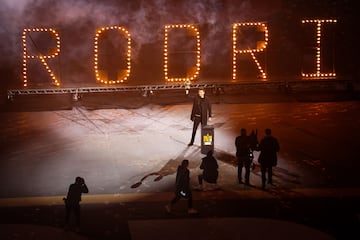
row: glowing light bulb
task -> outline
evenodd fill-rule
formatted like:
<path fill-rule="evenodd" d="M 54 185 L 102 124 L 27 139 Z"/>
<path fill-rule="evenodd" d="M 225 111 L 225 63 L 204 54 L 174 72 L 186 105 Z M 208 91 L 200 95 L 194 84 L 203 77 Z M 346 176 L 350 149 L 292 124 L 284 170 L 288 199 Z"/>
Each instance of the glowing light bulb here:
<path fill-rule="evenodd" d="M 129 78 L 131 71 L 131 36 L 129 31 L 123 27 L 119 26 L 109 26 L 107 27 L 102 27 L 96 31 L 96 33 L 94 39 L 94 68 L 96 80 L 100 82 L 100 83 L 109 84 L 116 84 L 121 83 L 125 81 Z M 111 80 L 104 80 L 99 71 L 100 71 L 98 66 L 99 62 L 99 54 L 98 56 L 99 48 L 99 39 L 104 32 L 108 31 L 111 30 L 116 30 L 122 33 L 126 39 L 127 46 L 126 51 L 124 54 L 126 57 L 126 68 L 124 72 L 125 72 L 121 77 L 121 79 Z"/>
<path fill-rule="evenodd" d="M 40 59 L 40 60 L 47 71 L 54 84 L 57 86 L 61 85 L 60 84 L 59 80 L 57 79 L 55 75 L 52 71 L 48 64 L 45 60 L 46 59 L 54 58 L 58 56 L 60 52 L 60 37 L 58 33 L 55 29 L 49 28 L 35 28 L 31 29 L 29 28 L 25 28 L 27 29 L 23 29 L 22 39 L 23 47 L 23 85 L 24 87 L 28 86 L 27 67 L 27 59 L 33 59 L 37 58 Z M 31 33 L 32 32 L 47 32 L 51 33 L 53 37 L 54 37 L 56 42 L 56 46 L 55 51 L 54 51 L 48 55 L 42 55 L 40 54 L 36 55 L 30 54 L 28 53 L 27 44 L 27 34 Z"/>
<path fill-rule="evenodd" d="M 312 23 L 316 25 L 316 43 L 315 50 L 316 48 L 315 61 L 315 67 L 316 65 L 315 73 L 302 73 L 302 77 L 307 78 L 316 78 L 331 77 L 335 77 L 336 73 L 335 72 L 329 73 L 322 73 L 321 70 L 321 48 L 322 40 L 321 42 L 322 30 L 322 24 L 325 23 L 335 23 L 338 21 L 335 19 L 305 19 L 300 22 L 304 24 L 308 23 Z"/>
<path fill-rule="evenodd" d="M 267 78 L 266 74 L 263 69 L 261 65 L 257 59 L 254 53 L 256 53 L 264 51 L 267 46 L 269 37 L 267 25 L 265 23 L 259 22 L 246 22 L 242 23 L 235 23 L 232 28 L 233 30 L 232 34 L 233 48 L 232 75 L 232 79 L 234 82 L 237 78 L 237 67 L 236 69 L 237 61 L 237 55 L 240 54 L 244 54 L 248 53 L 250 54 L 260 73 L 260 77 L 263 79 Z M 238 49 L 237 46 L 237 38 L 238 40 L 237 33 L 239 28 L 240 28 L 245 26 L 257 26 L 258 30 L 264 33 L 264 39 L 263 43 L 257 46 L 257 48 L 249 49 L 251 48 L 245 49 Z"/>
<path fill-rule="evenodd" d="M 164 41 L 164 51 L 163 55 L 164 61 L 164 76 L 166 81 L 175 82 L 173 81 L 179 82 L 183 82 L 196 79 L 199 75 L 201 64 L 200 51 L 201 47 L 200 34 L 198 27 L 196 25 L 188 24 L 174 24 L 172 25 L 165 25 L 164 30 L 165 28 Z M 168 37 L 170 30 L 177 29 L 187 29 L 192 32 L 195 36 L 196 40 L 196 50 L 193 52 L 196 54 L 196 58 L 195 69 L 194 71 L 191 69 L 192 74 L 190 76 L 177 78 L 168 76 L 170 75 L 168 71 L 168 60 L 169 62 L 168 53 L 169 53 L 168 46 Z"/>

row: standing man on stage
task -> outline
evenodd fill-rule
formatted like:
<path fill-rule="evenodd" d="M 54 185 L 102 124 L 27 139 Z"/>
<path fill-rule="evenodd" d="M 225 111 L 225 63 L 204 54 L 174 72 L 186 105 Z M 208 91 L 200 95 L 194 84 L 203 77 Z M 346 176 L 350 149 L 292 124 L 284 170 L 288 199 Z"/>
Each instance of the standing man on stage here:
<path fill-rule="evenodd" d="M 198 90 L 198 94 L 194 99 L 191 115 L 191 119 L 193 122 L 193 128 L 191 140 L 188 146 L 192 146 L 193 145 L 197 129 L 200 123 L 202 127 L 206 126 L 208 120 L 211 121 L 212 113 L 210 100 L 205 96 L 205 91 L 202 87 Z"/>

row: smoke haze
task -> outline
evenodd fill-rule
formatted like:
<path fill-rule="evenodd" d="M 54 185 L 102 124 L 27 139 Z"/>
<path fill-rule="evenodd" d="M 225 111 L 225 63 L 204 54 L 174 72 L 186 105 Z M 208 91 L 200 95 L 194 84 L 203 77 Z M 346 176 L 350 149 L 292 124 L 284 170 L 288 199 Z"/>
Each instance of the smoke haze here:
<path fill-rule="evenodd" d="M 53 28 L 59 32 L 61 40 L 61 47 L 60 58 L 51 65 L 61 77 L 62 82 L 69 85 L 73 84 L 94 85 L 95 81 L 93 66 L 93 49 L 95 32 L 98 27 L 115 25 L 124 27 L 130 31 L 132 42 L 132 62 L 131 82 L 149 83 L 163 81 L 163 51 L 164 25 L 169 24 L 183 23 L 190 24 L 197 24 L 200 30 L 201 40 L 201 55 L 202 77 L 207 78 L 229 78 L 231 74 L 231 27 L 234 22 L 266 21 L 283 12 L 283 1 L 248 0 L 111 0 L 1 0 L 0 21 L 0 49 L 2 70 L 11 81 L 10 85 L 21 85 L 22 44 L 21 35 L 24 28 L 42 27 Z M 35 66 L 32 71 L 37 71 Z M 42 70 L 40 66 L 38 71 Z"/>

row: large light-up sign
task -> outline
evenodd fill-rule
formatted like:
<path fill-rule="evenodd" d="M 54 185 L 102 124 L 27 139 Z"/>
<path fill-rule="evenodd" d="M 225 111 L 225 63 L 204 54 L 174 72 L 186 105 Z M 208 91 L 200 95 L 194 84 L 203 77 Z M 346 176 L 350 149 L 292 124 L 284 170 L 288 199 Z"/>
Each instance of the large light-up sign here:
<path fill-rule="evenodd" d="M 316 72 L 314 73 L 302 73 L 302 77 L 307 78 L 311 78 L 332 77 L 336 77 L 336 72 L 326 73 L 321 72 L 321 47 L 322 43 L 321 39 L 322 35 L 321 29 L 322 31 L 322 24 L 325 23 L 335 23 L 338 21 L 334 19 L 328 19 L 324 20 L 318 19 L 312 20 L 306 19 L 308 20 L 302 20 L 303 25 L 304 24 L 315 24 L 316 26 L 316 42 L 314 48 L 315 46 L 316 52 L 315 60 Z"/>
<path fill-rule="evenodd" d="M 188 24 L 177 24 L 173 25 L 167 25 L 165 26 L 164 49 L 164 72 L 165 80 L 168 81 L 172 82 L 177 81 L 185 82 L 187 81 L 191 81 L 198 77 L 200 70 L 200 34 L 198 29 L 196 26 Z M 183 77 L 178 78 L 170 76 L 168 65 L 169 63 L 171 53 L 169 50 L 169 35 L 171 31 L 175 31 L 175 29 L 187 29 L 190 34 L 196 38 L 196 48 L 193 52 L 195 53 L 196 61 L 196 65 L 191 68 L 192 70 Z"/>
<path fill-rule="evenodd" d="M 163 56 L 164 62 L 163 69 L 165 82 L 187 82 L 196 80 L 200 76 L 201 60 L 200 30 L 197 25 L 189 24 L 173 24 L 164 26 L 164 37 Z M 119 26 L 109 26 L 100 28 L 96 32 L 94 38 L 94 71 L 96 80 L 101 84 L 120 84 L 128 80 L 131 74 L 131 38 L 130 31 L 123 27 Z M 28 61 L 39 60 L 55 86 L 60 86 L 60 81 L 49 64 L 50 60 L 59 56 L 60 52 L 60 35 L 54 28 L 27 28 L 23 30 L 22 38 L 23 48 L 23 86 L 27 87 L 29 82 L 28 75 Z M 232 43 L 232 80 L 238 80 L 237 74 L 239 70 L 237 60 L 240 54 L 248 54 L 252 57 L 250 59 L 255 64 L 258 70 L 258 76 L 263 79 L 268 78 L 263 65 L 258 59 L 257 54 L 265 51 L 269 40 L 269 31 L 266 23 L 260 22 L 241 22 L 232 24 L 232 36 L 230 36 Z M 180 31 L 185 32 L 193 43 L 192 48 L 186 55 L 190 53 L 193 60 L 181 77 L 173 75 L 169 67 L 171 62 L 179 55 L 172 54 L 176 49 L 176 42 L 170 41 L 172 34 Z M 105 57 L 102 53 L 107 43 L 103 40 L 103 36 L 111 32 L 116 32 L 119 39 L 116 41 L 122 41 L 124 46 L 123 50 L 115 61 L 115 67 L 111 68 L 112 78 L 108 78 L 110 69 L 105 69 L 101 63 Z M 316 69 L 316 73 L 302 73 L 302 77 L 307 78 L 315 78 L 336 77 L 336 72 L 326 73 L 321 73 L 321 39 L 322 35 L 321 28 L 322 24 L 327 23 L 336 23 L 337 21 L 333 19 L 322 20 L 320 19 L 309 20 L 302 20 L 303 24 L 311 23 L 316 25 L 316 54 L 315 59 Z M 31 36 L 33 33 L 46 34 L 50 34 L 49 49 L 38 51 L 33 47 L 29 49 L 29 42 L 36 46 Z M 250 38 L 253 42 L 250 47 L 239 46 L 238 41 L 248 37 L 240 32 L 246 28 L 255 28 L 262 38 L 254 40 Z M 122 59 L 122 64 L 117 63 Z"/>
<path fill-rule="evenodd" d="M 99 29 L 96 33 L 94 41 L 94 69 L 96 78 L 100 83 L 109 84 L 115 84 L 122 83 L 127 80 L 130 75 L 131 67 L 131 37 L 129 31 L 122 27 L 116 26 L 112 26 L 108 27 L 103 27 Z M 126 60 L 126 67 L 117 72 L 116 80 L 112 80 L 107 77 L 105 71 L 99 67 L 100 54 L 101 50 L 99 46 L 100 37 L 106 32 L 108 32 L 109 31 L 117 31 L 123 34 L 125 38 L 127 43 L 126 52 L 124 52 L 124 53 Z"/>
<path fill-rule="evenodd" d="M 232 72 L 232 80 L 236 80 L 237 76 L 237 55 L 240 54 L 250 54 L 259 71 L 261 79 L 265 79 L 267 78 L 266 74 L 263 69 L 263 68 L 257 59 L 255 53 L 264 51 L 268 43 L 268 29 L 265 23 L 255 22 L 247 22 L 245 23 L 237 23 L 233 24 L 232 33 L 233 46 L 232 53 L 233 51 Z M 238 30 L 245 27 L 256 27 L 258 31 L 264 32 L 264 36 L 263 41 L 257 41 L 256 48 L 252 48 L 248 47 L 244 49 L 238 49 L 237 45 L 238 37 Z"/>
<path fill-rule="evenodd" d="M 26 87 L 28 86 L 28 79 L 27 75 L 28 71 L 28 61 L 31 59 L 36 59 L 40 60 L 45 69 L 48 73 L 51 79 L 53 84 L 60 87 L 60 82 L 48 64 L 48 60 L 49 60 L 58 56 L 60 52 L 60 37 L 58 33 L 55 29 L 49 28 L 27 28 L 23 30 L 22 38 L 23 48 L 23 86 Z M 28 51 L 27 42 L 32 39 L 30 34 L 35 32 L 48 33 L 52 35 L 55 41 L 54 47 L 46 54 L 39 52 L 40 51 L 29 53 Z"/>

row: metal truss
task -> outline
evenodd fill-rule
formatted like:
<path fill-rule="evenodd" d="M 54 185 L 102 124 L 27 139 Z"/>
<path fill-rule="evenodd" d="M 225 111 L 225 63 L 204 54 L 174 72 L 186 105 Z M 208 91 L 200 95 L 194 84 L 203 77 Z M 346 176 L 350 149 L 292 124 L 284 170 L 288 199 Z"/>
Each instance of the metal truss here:
<path fill-rule="evenodd" d="M 80 94 L 91 93 L 99 93 L 122 92 L 144 92 L 164 90 L 176 90 L 185 89 L 185 84 L 166 84 L 162 85 L 148 85 L 128 86 L 106 87 L 88 87 L 66 88 L 59 88 L 37 89 L 17 89 L 7 90 L 8 99 L 13 100 L 14 97 L 20 95 L 41 95 L 64 94 L 73 94 L 75 100 L 78 98 Z M 203 88 L 208 89 L 212 89 L 215 91 L 220 91 L 225 88 L 232 88 L 236 89 L 238 88 L 259 87 L 275 87 L 279 89 L 290 89 L 299 85 L 304 85 L 323 84 L 328 84 L 332 85 L 336 82 L 338 83 L 342 82 L 342 84 L 347 81 L 326 80 L 316 81 L 305 81 L 263 81 L 241 82 L 231 83 L 233 82 L 217 83 L 192 83 L 191 86 L 192 89 Z"/>
<path fill-rule="evenodd" d="M 174 84 L 170 85 L 149 85 L 129 86 L 107 87 L 88 87 L 66 88 L 59 88 L 37 89 L 13 89 L 7 91 L 8 99 L 12 99 L 18 95 L 40 95 L 63 94 L 73 94 L 96 93 L 119 92 L 138 92 L 153 91 L 175 89 L 183 89 L 186 87 L 182 84 Z M 201 87 L 208 88 L 214 84 L 194 84 L 190 86 L 193 88 L 199 88 Z"/>

